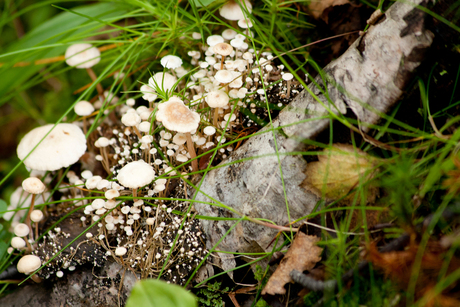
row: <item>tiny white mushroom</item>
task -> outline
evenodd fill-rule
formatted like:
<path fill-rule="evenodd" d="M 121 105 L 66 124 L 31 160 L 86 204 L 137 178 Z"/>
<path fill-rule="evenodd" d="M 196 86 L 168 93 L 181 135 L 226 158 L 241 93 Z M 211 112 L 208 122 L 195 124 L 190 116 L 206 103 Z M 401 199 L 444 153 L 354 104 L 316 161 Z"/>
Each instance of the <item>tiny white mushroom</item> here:
<path fill-rule="evenodd" d="M 41 266 L 41 261 L 39 257 L 34 255 L 24 255 L 19 261 L 17 265 L 17 268 L 18 272 L 28 275 L 30 274 L 36 270 Z"/>
<path fill-rule="evenodd" d="M 286 73 L 282 75 L 283 80 L 287 81 L 287 93 L 286 95 L 288 99 L 290 96 L 290 85 L 292 78 L 293 80 L 293 75 L 290 73 Z"/>
<path fill-rule="evenodd" d="M 155 172 L 152 166 L 144 161 L 140 160 L 138 161 L 130 162 L 118 171 L 117 179 L 120 184 L 128 188 L 131 188 L 133 192 L 133 197 L 137 197 L 137 188 L 142 187 L 150 183 L 155 177 Z"/>
<path fill-rule="evenodd" d="M 19 237 L 13 237 L 11 241 L 11 246 L 16 249 L 20 249 L 25 247 L 26 245 L 26 244 L 25 240 Z"/>
<path fill-rule="evenodd" d="M 197 129 L 200 121 L 200 116 L 197 112 L 192 111 L 184 104 L 182 100 L 174 96 L 167 101 L 158 106 L 157 120 L 162 122 L 167 129 L 187 134 L 187 145 L 192 161 L 192 167 L 193 171 L 198 171 L 198 163 L 196 159 L 196 155 L 193 143 L 191 139 L 191 132 Z"/>

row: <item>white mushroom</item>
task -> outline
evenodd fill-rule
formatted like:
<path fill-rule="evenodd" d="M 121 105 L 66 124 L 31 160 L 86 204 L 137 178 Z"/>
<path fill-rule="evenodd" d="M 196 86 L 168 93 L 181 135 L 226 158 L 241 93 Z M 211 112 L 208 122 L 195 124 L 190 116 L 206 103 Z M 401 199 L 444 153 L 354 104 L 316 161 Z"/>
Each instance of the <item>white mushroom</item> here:
<path fill-rule="evenodd" d="M 26 245 L 26 244 L 25 240 L 19 237 L 13 237 L 11 241 L 11 246 L 16 249 L 20 249 L 25 247 Z"/>
<path fill-rule="evenodd" d="M 191 132 L 197 129 L 200 121 L 200 117 L 198 113 L 192 111 L 184 104 L 182 100 L 174 96 L 167 101 L 158 106 L 157 120 L 163 123 L 163 124 L 167 129 L 187 134 L 187 145 L 192 161 L 192 168 L 194 172 L 198 170 L 198 163 L 196 159 L 196 155 L 192 139 L 191 138 Z"/>
<path fill-rule="evenodd" d="M 120 184 L 128 188 L 131 188 L 133 192 L 133 197 L 137 197 L 137 188 L 142 187 L 152 182 L 155 177 L 155 172 L 152 166 L 142 160 L 130 162 L 118 171 L 117 179 Z"/>
<path fill-rule="evenodd" d="M 36 128 L 25 135 L 21 140 L 17 148 L 17 154 L 20 160 L 24 159 L 24 164 L 28 167 L 35 170 L 50 171 L 57 170 L 63 167 L 66 167 L 76 162 L 86 152 L 86 138 L 82 131 L 77 125 L 62 123 L 57 125 L 45 138 L 45 135 L 55 126 L 51 124 Z M 40 141 L 41 143 L 35 148 Z"/>
<path fill-rule="evenodd" d="M 235 1 L 233 0 L 229 0 L 231 1 L 226 2 L 219 10 L 220 15 L 228 20 L 237 20 L 244 19 L 245 17 L 245 13 L 248 14 L 252 12 L 252 7 L 251 3 L 247 0 L 244 0 L 244 3 L 240 5 L 245 9 L 244 13 L 243 11 L 239 4 Z"/>
<path fill-rule="evenodd" d="M 286 73 L 282 75 L 283 80 L 287 81 L 287 95 L 286 95 L 288 99 L 290 96 L 290 85 L 292 78 L 293 80 L 293 75 L 290 73 Z"/>
<path fill-rule="evenodd" d="M 98 79 L 91 67 L 99 63 L 100 59 L 100 51 L 95 47 L 90 44 L 86 43 L 82 43 L 80 44 L 74 44 L 67 48 L 65 55 L 66 63 L 70 66 L 82 69 L 82 68 L 86 69 L 88 74 L 94 83 Z M 97 88 L 99 95 L 103 97 L 103 90 L 102 86 L 98 83 Z"/>
<path fill-rule="evenodd" d="M 223 42 L 217 44 L 212 47 L 214 53 L 222 56 L 220 69 L 222 70 L 223 68 L 225 57 L 231 54 L 233 50 L 233 48 L 230 44 L 224 43 Z"/>
<path fill-rule="evenodd" d="M 149 78 L 149 86 L 153 88 L 158 92 L 161 90 L 164 92 L 171 90 L 173 90 L 175 84 L 177 80 L 176 77 L 175 77 L 168 73 L 158 72 L 160 73 L 156 73 L 153 77 Z"/>
<path fill-rule="evenodd" d="M 217 127 L 217 123 L 219 115 L 219 109 L 229 104 L 229 97 L 226 92 L 221 90 L 216 90 L 218 91 L 212 91 L 208 93 L 208 94 L 205 98 L 205 100 L 209 107 L 214 108 L 215 108 L 214 114 L 213 117 L 213 125 Z"/>
<path fill-rule="evenodd" d="M 208 36 L 206 41 L 209 46 L 211 47 L 219 43 L 220 43 L 224 42 L 224 38 L 222 36 L 218 35 L 210 35 L 212 36 Z M 208 49 L 211 51 L 212 49 L 213 48 Z M 213 53 L 212 51 L 211 53 Z"/>
<path fill-rule="evenodd" d="M 182 66 L 182 61 L 179 57 L 172 55 L 165 55 L 160 61 L 161 65 L 166 68 L 170 69 L 174 69 L 179 67 Z"/>
<path fill-rule="evenodd" d="M 100 59 L 100 52 L 95 46 L 94 48 L 91 44 L 84 43 L 80 44 L 74 44 L 67 48 L 65 55 L 66 62 L 69 66 L 73 66 L 77 68 L 89 68 L 99 63 Z"/>
<path fill-rule="evenodd" d="M 95 109 L 91 103 L 87 101 L 79 101 L 79 102 L 75 104 L 74 109 L 75 113 L 80 116 L 87 116 L 93 113 Z"/>
<path fill-rule="evenodd" d="M 17 265 L 17 268 L 18 272 L 28 275 L 35 271 L 36 270 L 41 267 L 41 261 L 39 257 L 34 255 L 24 255 L 19 261 Z"/>

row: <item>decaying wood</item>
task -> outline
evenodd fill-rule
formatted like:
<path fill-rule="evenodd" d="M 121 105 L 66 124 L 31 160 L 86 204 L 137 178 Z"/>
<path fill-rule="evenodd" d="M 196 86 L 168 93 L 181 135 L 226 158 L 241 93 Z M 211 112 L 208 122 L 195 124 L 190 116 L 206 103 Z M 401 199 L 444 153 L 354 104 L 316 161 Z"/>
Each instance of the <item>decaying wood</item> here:
<path fill-rule="evenodd" d="M 424 4 L 423 0 L 396 2 L 376 25 L 371 25 L 366 33 L 359 38 L 342 56 L 325 67 L 323 73 L 301 93 L 280 114 L 271 127 L 266 127 L 263 134 L 252 137 L 227 160 L 223 166 L 209 172 L 204 178 L 199 191 L 196 195 L 197 201 L 212 202 L 211 197 L 249 217 L 269 219 L 279 225 L 284 225 L 311 212 L 319 199 L 299 186 L 305 178 L 303 172 L 307 163 L 301 156 L 284 155 L 289 152 L 304 150 L 304 145 L 301 141 L 305 139 L 311 139 L 330 125 L 330 113 L 339 114 L 351 109 L 361 123 L 360 128 L 364 131 L 368 130 L 368 126 L 377 122 L 380 118 L 379 114 L 387 112 L 400 97 L 414 70 L 419 66 L 432 42 L 434 34 L 424 28 L 425 15 L 414 6 Z M 258 252 L 271 250 L 270 243 L 277 234 L 276 230 L 245 221 L 238 224 L 215 249 L 233 252 Z M 201 220 L 208 237 L 208 248 L 215 246 L 235 222 L 230 221 Z M 239 217 L 222 208 L 201 203 L 194 203 L 199 214 L 216 217 Z M 228 254 L 220 253 L 221 266 L 227 270 L 235 267 L 235 259 Z"/>

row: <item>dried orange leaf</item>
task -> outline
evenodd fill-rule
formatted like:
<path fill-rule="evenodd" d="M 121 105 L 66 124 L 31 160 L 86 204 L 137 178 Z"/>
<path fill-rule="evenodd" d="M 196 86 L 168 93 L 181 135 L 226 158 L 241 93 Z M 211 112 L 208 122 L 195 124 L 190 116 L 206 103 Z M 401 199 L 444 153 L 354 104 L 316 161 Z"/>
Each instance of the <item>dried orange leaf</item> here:
<path fill-rule="evenodd" d="M 285 284 L 291 282 L 290 272 L 293 270 L 303 271 L 312 269 L 321 259 L 322 248 L 319 247 L 315 244 L 320 240 L 319 237 L 307 235 L 301 232 L 298 232 L 291 246 L 285 256 L 281 261 L 278 267 L 268 281 L 262 292 L 263 296 L 265 294 L 274 295 L 281 294 L 281 295 L 286 293 Z"/>
<path fill-rule="evenodd" d="M 324 155 L 318 156 L 319 161 L 309 163 L 305 171 L 306 177 L 301 186 L 312 192 L 319 197 L 324 197 L 329 200 L 338 199 L 346 195 L 352 189 L 356 187 L 361 180 L 365 181 L 370 179 L 375 168 L 374 163 L 375 159 L 364 152 L 350 145 L 336 144 L 330 149 L 324 149 Z"/>

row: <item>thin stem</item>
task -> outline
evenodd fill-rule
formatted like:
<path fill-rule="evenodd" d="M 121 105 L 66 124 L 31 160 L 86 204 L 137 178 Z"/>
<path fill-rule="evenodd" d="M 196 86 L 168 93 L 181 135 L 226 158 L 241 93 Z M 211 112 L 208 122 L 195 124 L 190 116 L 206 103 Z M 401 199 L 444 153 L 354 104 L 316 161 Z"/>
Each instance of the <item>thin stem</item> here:
<path fill-rule="evenodd" d="M 190 132 L 188 132 L 187 134 L 186 132 L 187 142 L 187 146 L 192 162 L 192 171 L 194 172 L 198 172 L 198 162 L 196 159 L 196 155 L 193 143 Z"/>
<path fill-rule="evenodd" d="M 97 77 L 92 68 L 86 68 L 86 70 L 92 81 L 95 82 L 97 81 Z M 101 84 L 99 83 L 97 83 L 96 86 L 96 88 L 98 92 L 99 96 L 100 96 L 104 99 L 105 99 L 104 95 L 104 91 Z"/>

